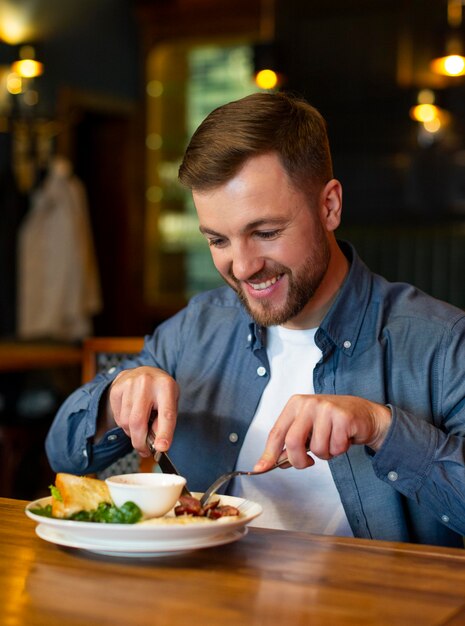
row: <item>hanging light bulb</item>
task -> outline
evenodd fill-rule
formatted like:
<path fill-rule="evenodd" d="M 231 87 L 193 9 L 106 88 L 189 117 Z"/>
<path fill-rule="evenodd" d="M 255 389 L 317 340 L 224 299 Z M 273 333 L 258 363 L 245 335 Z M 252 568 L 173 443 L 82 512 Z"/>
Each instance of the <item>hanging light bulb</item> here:
<path fill-rule="evenodd" d="M 435 93 L 429 89 L 423 89 L 418 93 L 417 100 L 417 104 L 410 109 L 410 117 L 417 122 L 421 123 L 423 128 L 427 133 L 432 134 L 437 133 L 450 122 L 450 116 L 449 112 L 441 108 L 435 104 Z"/>
<path fill-rule="evenodd" d="M 283 81 L 283 76 L 280 70 L 280 53 L 275 38 L 275 0 L 261 0 L 260 41 L 253 47 L 254 77 L 255 83 L 259 89 L 268 90 L 273 90 L 281 86 Z"/>
<path fill-rule="evenodd" d="M 19 53 L 20 58 L 12 64 L 11 69 L 14 73 L 23 78 L 33 78 L 43 74 L 43 64 L 39 62 L 35 59 L 35 52 L 33 46 L 21 46 Z"/>
<path fill-rule="evenodd" d="M 465 57 L 463 54 L 462 33 L 460 29 L 462 22 L 462 0 L 448 0 L 448 20 L 449 32 L 446 39 L 446 55 L 433 59 L 430 66 L 432 71 L 437 74 L 454 77 L 465 75 Z"/>
<path fill-rule="evenodd" d="M 262 69 L 256 73 L 255 78 L 255 82 L 257 86 L 261 89 L 266 90 L 271 90 L 276 88 L 279 83 L 279 79 L 278 75 L 274 70 L 270 69 Z"/>

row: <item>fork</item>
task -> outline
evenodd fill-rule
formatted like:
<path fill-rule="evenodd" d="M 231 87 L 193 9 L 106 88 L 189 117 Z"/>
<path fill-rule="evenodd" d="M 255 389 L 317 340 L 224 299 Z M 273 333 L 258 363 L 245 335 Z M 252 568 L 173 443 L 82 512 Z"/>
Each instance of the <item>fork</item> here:
<path fill-rule="evenodd" d="M 253 476 L 266 473 L 275 469 L 289 462 L 287 457 L 284 458 L 276 462 L 274 465 L 267 469 L 259 471 L 244 471 L 236 470 L 223 474 L 212 483 L 200 498 L 200 505 L 203 507 L 222 485 L 231 479 L 237 476 Z"/>

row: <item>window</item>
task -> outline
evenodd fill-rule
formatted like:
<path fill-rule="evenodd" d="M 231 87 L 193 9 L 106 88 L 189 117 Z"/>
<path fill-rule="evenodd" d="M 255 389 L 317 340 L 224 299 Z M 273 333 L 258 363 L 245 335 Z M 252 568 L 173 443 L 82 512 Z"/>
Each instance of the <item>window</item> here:
<path fill-rule="evenodd" d="M 222 283 L 212 263 L 208 246 L 198 230 L 198 223 L 190 192 L 186 191 L 177 181 L 177 172 L 185 148 L 193 132 L 210 111 L 224 103 L 244 96 L 257 90 L 253 80 L 252 46 L 243 43 L 191 45 L 180 43 L 157 46 L 149 57 L 147 91 L 147 127 L 146 142 L 147 156 L 146 191 L 145 272 L 144 281 L 146 302 L 150 305 L 177 305 L 199 291 L 217 286 Z"/>

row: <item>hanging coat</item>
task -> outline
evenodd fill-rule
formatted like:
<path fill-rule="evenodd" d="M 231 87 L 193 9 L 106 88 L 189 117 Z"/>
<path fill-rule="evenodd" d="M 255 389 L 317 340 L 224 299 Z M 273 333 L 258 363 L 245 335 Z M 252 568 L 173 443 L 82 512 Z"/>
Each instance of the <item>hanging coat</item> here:
<path fill-rule="evenodd" d="M 80 340 L 92 333 L 92 317 L 101 310 L 101 293 L 95 252 L 92 236 L 85 190 L 80 180 L 71 173 L 71 167 L 65 159 L 57 158 L 52 164 L 48 174 L 40 187 L 33 195 L 30 209 L 20 228 L 18 248 L 18 336 L 23 339 L 50 339 L 68 341 Z"/>

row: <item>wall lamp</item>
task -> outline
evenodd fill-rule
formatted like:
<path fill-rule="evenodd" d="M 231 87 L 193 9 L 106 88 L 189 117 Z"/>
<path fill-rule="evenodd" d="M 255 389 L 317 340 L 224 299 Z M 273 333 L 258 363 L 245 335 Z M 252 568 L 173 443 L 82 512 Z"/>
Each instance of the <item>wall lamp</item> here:
<path fill-rule="evenodd" d="M 33 47 L 29 45 L 23 45 L 19 51 L 19 59 L 12 63 L 11 70 L 16 74 L 23 78 L 35 78 L 43 73 L 43 64 L 35 59 L 35 51 Z"/>
<path fill-rule="evenodd" d="M 265 90 L 272 90 L 278 88 L 282 85 L 284 78 L 280 68 L 280 62 L 277 47 L 274 42 L 263 42 L 255 45 L 253 49 L 254 77 L 255 82 L 258 88 Z"/>
<path fill-rule="evenodd" d="M 454 77 L 465 75 L 465 57 L 463 53 L 463 42 L 464 34 L 461 28 L 462 24 L 462 8 L 463 0 L 448 0 L 447 5 L 447 13 L 448 31 L 446 36 L 445 51 L 444 55 L 432 60 L 430 67 L 433 72 L 437 74 Z"/>

